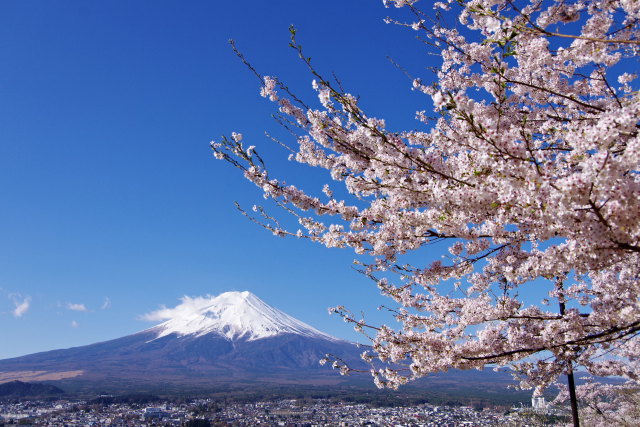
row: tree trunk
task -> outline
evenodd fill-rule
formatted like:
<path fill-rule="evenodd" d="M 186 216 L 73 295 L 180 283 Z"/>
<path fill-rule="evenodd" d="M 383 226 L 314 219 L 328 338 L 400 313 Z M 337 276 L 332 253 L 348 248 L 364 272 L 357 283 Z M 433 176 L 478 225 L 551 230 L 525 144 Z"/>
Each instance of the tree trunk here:
<path fill-rule="evenodd" d="M 571 368 L 567 374 L 568 386 L 570 398 L 573 423 L 573 427 L 580 427 L 579 418 L 577 400 L 575 388 L 575 385 L 573 372 Z"/>
<path fill-rule="evenodd" d="M 571 410 L 573 422 L 573 427 L 580 427 L 577 399 L 575 388 L 575 384 L 573 372 L 572 368 L 570 363 L 567 373 L 568 386 L 570 398 Z M 565 313 L 565 306 L 564 302 L 559 302 L 560 314 L 562 317 Z"/>

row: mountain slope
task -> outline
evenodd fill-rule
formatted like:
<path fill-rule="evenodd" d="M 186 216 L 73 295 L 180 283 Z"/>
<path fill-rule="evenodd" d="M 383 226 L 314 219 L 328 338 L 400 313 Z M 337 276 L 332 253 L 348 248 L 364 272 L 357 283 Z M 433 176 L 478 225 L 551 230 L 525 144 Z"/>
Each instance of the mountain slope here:
<path fill-rule="evenodd" d="M 154 327 L 135 334 L 112 340 L 80 347 L 44 352 L 0 361 L 0 378 L 18 378 L 17 372 L 34 372 L 57 373 L 63 377 L 67 371 L 75 374 L 66 381 L 101 381 L 108 380 L 185 383 L 254 381 L 298 383 L 337 382 L 342 379 L 334 370 L 319 365 L 319 361 L 327 353 L 335 354 L 362 368 L 358 348 L 354 345 L 326 334 L 268 305 L 250 292 L 227 292 L 216 297 L 196 298 L 184 298 L 182 304 L 174 309 L 161 309 L 153 315 L 166 321 Z"/>

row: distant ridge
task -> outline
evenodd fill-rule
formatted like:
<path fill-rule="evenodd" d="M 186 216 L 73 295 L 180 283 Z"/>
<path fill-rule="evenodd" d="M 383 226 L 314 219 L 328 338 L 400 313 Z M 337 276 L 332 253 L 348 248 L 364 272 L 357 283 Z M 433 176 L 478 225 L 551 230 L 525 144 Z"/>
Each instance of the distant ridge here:
<path fill-rule="evenodd" d="M 55 395 L 64 393 L 63 390 L 53 385 L 37 383 L 27 383 L 16 380 L 0 384 L 0 397 L 33 397 Z"/>

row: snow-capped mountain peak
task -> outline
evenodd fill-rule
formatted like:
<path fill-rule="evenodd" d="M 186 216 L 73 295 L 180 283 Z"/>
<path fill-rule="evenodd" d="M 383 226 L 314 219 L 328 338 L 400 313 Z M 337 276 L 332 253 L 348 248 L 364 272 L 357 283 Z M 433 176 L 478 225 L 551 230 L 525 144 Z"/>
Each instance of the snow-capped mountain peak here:
<path fill-rule="evenodd" d="M 241 339 L 251 341 L 288 333 L 334 341 L 339 340 L 308 325 L 267 304 L 250 292 L 226 292 L 214 297 L 209 295 L 205 297 L 182 297 L 182 303 L 174 308 L 163 308 L 145 316 L 149 320 L 166 320 L 152 329 L 158 333 L 157 338 L 173 334 L 180 336 L 201 336 L 212 333 L 223 336 L 230 340 Z"/>

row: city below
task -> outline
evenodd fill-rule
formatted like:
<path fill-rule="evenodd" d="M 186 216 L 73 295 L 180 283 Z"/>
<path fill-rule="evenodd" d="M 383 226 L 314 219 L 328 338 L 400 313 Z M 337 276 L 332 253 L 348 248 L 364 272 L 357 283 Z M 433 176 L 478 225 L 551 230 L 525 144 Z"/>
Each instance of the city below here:
<path fill-rule="evenodd" d="M 83 400 L 47 400 L 19 401 L 0 403 L 0 426 L 137 426 L 293 426 L 300 427 L 323 426 L 485 426 L 530 426 L 567 420 L 567 410 L 551 408 L 542 401 L 534 400 L 531 406 L 504 408 L 497 406 L 478 407 L 466 406 L 440 406 L 425 404 L 411 406 L 377 407 L 370 404 L 342 402 L 326 399 L 285 399 L 273 401 L 246 403 L 223 403 L 210 399 L 195 399 L 182 402 L 156 401 L 152 403 L 116 402 L 111 396 L 102 396 L 91 401 Z"/>

